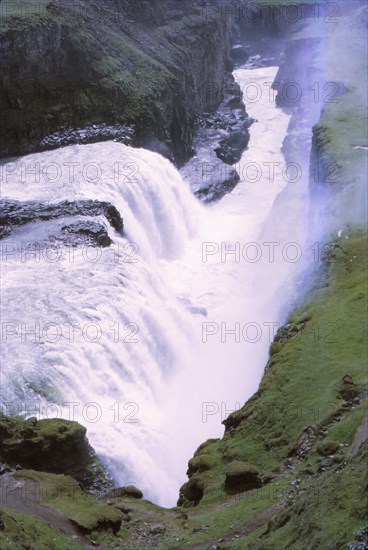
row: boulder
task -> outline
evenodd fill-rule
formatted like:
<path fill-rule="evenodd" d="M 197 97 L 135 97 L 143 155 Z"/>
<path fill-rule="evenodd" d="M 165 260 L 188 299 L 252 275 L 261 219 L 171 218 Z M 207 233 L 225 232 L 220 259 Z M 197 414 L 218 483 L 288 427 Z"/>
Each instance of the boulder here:
<path fill-rule="evenodd" d="M 25 420 L 0 415 L 0 436 L 2 443 L 0 453 L 0 462 L 5 461 L 13 468 L 18 465 L 23 468 L 52 473 L 69 475 L 76 479 L 84 489 L 94 491 L 98 493 L 103 492 L 111 487 L 111 480 L 98 459 L 86 436 L 86 428 L 76 422 L 59 419 L 43 419 L 38 421 L 35 417 Z"/>
<path fill-rule="evenodd" d="M 204 486 L 203 481 L 199 478 L 193 477 L 186 483 L 181 487 L 179 499 L 177 505 L 180 506 L 194 506 L 198 504 L 202 498 L 204 493 Z"/>
<path fill-rule="evenodd" d="M 196 456 L 189 460 L 188 465 L 187 475 L 190 479 L 195 473 L 201 473 L 210 469 L 213 465 L 213 460 L 211 456 L 204 454 Z"/>
<path fill-rule="evenodd" d="M 335 454 L 340 448 L 340 446 L 338 442 L 334 441 L 327 441 L 320 444 L 319 444 L 317 449 L 320 455 L 327 456 Z"/>
<path fill-rule="evenodd" d="M 237 131 L 231 133 L 219 142 L 219 146 L 215 150 L 216 153 L 219 159 L 223 161 L 224 163 L 232 165 L 240 161 L 243 152 L 247 146 L 250 140 L 249 125 L 247 122 L 242 128 Z"/>
<path fill-rule="evenodd" d="M 350 375 L 345 375 L 342 379 L 339 385 L 338 389 L 338 393 L 340 397 L 342 397 L 345 401 L 349 401 L 353 399 L 359 395 L 359 390 L 355 383 Z"/>
<path fill-rule="evenodd" d="M 232 47 L 230 53 L 232 59 L 236 65 L 241 65 L 245 63 L 249 58 L 249 49 L 244 46 L 241 44 L 237 44 Z"/>
<path fill-rule="evenodd" d="M 69 246 L 85 245 L 102 247 L 102 248 L 111 246 L 112 242 L 104 225 L 98 222 L 92 221 L 82 221 L 79 222 L 63 226 L 61 230 L 62 236 L 62 240 L 65 240 Z"/>
<path fill-rule="evenodd" d="M 206 155 L 198 154 L 190 160 L 182 171 L 183 178 L 190 180 L 192 190 L 196 197 L 202 202 L 207 204 L 215 202 L 219 200 L 234 189 L 240 180 L 239 174 L 236 170 L 220 160 L 214 154 L 207 153 Z"/>
<path fill-rule="evenodd" d="M 125 498 L 142 499 L 143 495 L 142 491 L 134 485 L 131 485 L 122 487 L 118 488 L 114 488 L 105 495 L 105 498 L 110 499 L 120 499 Z"/>
<path fill-rule="evenodd" d="M 35 201 L 27 201 L 23 202 L 12 200 L 0 200 L 0 239 L 8 236 L 14 228 L 25 224 L 76 216 L 104 216 L 112 227 L 117 231 L 123 231 L 124 225 L 122 217 L 116 207 L 109 202 L 93 200 L 87 200 L 65 201 L 53 204 Z M 88 231 L 91 239 L 96 233 L 96 228 L 81 226 L 74 231 L 77 232 Z M 108 246 L 106 241 L 107 233 L 103 238 L 104 246 Z M 70 230 L 70 226 L 65 226 L 65 231 Z M 101 223 L 99 229 L 101 232 Z M 101 241 L 101 234 L 99 238 Z"/>
<path fill-rule="evenodd" d="M 242 461 L 233 461 L 228 464 L 225 469 L 225 490 L 229 493 L 238 493 L 263 486 L 257 469 L 255 466 Z"/>

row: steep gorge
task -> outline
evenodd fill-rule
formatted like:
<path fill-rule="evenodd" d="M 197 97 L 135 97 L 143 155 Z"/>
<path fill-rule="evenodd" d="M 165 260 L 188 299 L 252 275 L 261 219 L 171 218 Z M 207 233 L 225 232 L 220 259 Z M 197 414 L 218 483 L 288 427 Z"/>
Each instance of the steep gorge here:
<path fill-rule="evenodd" d="M 160 548 L 213 548 L 242 549 L 305 548 L 306 536 L 310 541 L 310 547 L 364 549 L 366 515 L 360 503 L 365 494 L 360 482 L 365 472 L 366 444 L 358 446 L 358 452 L 353 452 L 355 431 L 366 421 L 366 379 L 364 365 L 364 326 L 366 234 L 362 209 L 344 209 L 343 197 L 353 197 L 353 205 L 364 206 L 364 168 L 367 158 L 361 154 L 366 145 L 363 122 L 358 122 L 354 114 L 357 97 L 362 98 L 352 84 L 358 75 L 351 75 L 344 83 L 343 66 L 337 74 L 324 75 L 319 83 L 337 82 L 346 111 L 343 118 L 335 104 L 317 105 L 311 116 L 314 125 L 310 184 L 311 194 L 325 202 L 316 204 L 316 220 L 324 219 L 325 225 L 316 227 L 316 238 L 322 240 L 323 260 L 306 294 L 306 300 L 292 313 L 272 344 L 265 376 L 257 392 L 240 411 L 229 416 L 225 423 L 224 439 L 204 442 L 189 463 L 188 473 L 190 480 L 183 489 L 180 504 L 186 507 L 169 511 L 155 508 L 150 503 L 125 497 L 108 499 L 109 505 L 124 512 L 124 521 L 119 540 L 98 529 L 91 532 L 102 548 L 149 548 L 154 544 Z M 181 160 L 190 152 L 194 118 L 174 113 L 167 130 L 166 114 L 157 130 L 153 122 L 152 136 L 167 144 Z M 313 50 L 320 37 L 305 37 L 301 28 L 299 40 L 291 39 L 286 49 L 286 59 L 275 81 L 301 83 L 304 69 L 298 62 L 300 54 L 297 43 L 309 50 L 312 74 L 302 89 L 305 95 L 311 82 L 315 83 Z M 305 116 L 305 106 L 293 104 L 289 133 L 284 146 L 285 157 L 292 161 L 305 143 L 300 137 L 301 121 Z M 344 23 L 344 29 L 350 25 L 358 35 L 364 31 L 367 12 L 363 11 Z M 212 104 L 202 100 L 195 103 L 195 112 L 217 107 L 221 93 Z M 273 40 L 286 27 L 284 21 L 268 30 Z M 335 165 L 339 165 L 339 180 L 330 182 L 325 179 Z M 274 505 L 273 514 L 258 524 L 258 516 Z M 226 70 L 228 54 L 221 53 L 221 76 Z M 152 27 L 162 15 L 147 11 Z M 244 536 L 251 521 L 255 521 L 255 529 Z M 185 99 L 181 102 L 186 113 L 192 112 Z M 316 165 L 322 168 L 317 181 L 314 170 Z M 334 510 L 336 495 L 341 498 L 340 506 Z M 355 162 L 351 162 L 351 146 L 357 156 Z M 309 400 L 305 400 L 305 387 L 310 387 Z M 340 55 L 346 45 L 341 36 Z M 348 516 L 349 524 L 340 528 Z M 237 487 L 234 495 L 231 482 Z M 198 74 L 203 66 L 198 62 Z M 177 116 L 178 126 L 172 123 Z M 357 61 L 357 70 L 363 69 Z M 338 138 L 344 134 L 344 143 Z M 301 71 L 296 77 L 295 68 Z"/>

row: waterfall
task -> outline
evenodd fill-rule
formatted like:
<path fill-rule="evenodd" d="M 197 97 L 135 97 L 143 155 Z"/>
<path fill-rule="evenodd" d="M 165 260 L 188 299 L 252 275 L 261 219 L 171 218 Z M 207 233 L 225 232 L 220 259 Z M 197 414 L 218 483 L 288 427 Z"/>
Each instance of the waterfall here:
<path fill-rule="evenodd" d="M 249 115 L 259 120 L 251 129 L 251 143 L 237 167 L 242 179 L 234 191 L 217 204 L 206 208 L 199 204 L 174 166 L 158 154 L 112 142 L 70 147 L 11 160 L 1 165 L 2 197 L 20 200 L 38 200 L 50 203 L 87 198 L 112 202 L 124 218 L 124 235 L 118 233 L 100 216 L 113 243 L 109 248 L 71 247 L 51 240 L 65 220 L 51 220 L 20 227 L 2 242 L 2 399 L 5 410 L 12 414 L 59 416 L 76 420 L 87 426 L 89 440 L 119 485 L 135 482 L 148 498 L 167 506 L 176 503 L 179 485 L 185 481 L 186 463 L 196 447 L 207 438 L 221 436 L 224 416 L 241 405 L 258 388 L 275 330 L 284 321 L 302 264 L 295 243 L 303 247 L 307 202 L 300 199 L 299 187 L 290 183 L 281 148 L 290 118 L 270 100 L 268 83 L 273 81 L 277 68 L 252 69 L 239 69 L 236 76 L 242 87 L 256 82 L 262 91 L 258 100 L 247 105 Z"/>

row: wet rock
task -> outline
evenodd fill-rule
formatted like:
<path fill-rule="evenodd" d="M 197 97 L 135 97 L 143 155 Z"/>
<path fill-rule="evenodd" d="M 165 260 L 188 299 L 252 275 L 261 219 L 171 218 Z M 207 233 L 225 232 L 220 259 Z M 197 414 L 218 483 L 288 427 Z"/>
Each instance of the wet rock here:
<path fill-rule="evenodd" d="M 86 221 L 84 222 L 80 222 L 62 227 L 62 238 L 71 246 L 76 246 L 82 244 L 87 244 L 93 246 L 107 247 L 111 245 L 112 241 L 109 236 L 104 225 L 93 221 Z"/>
<path fill-rule="evenodd" d="M 5 236 L 1 234 L 1 230 L 5 231 L 6 237 L 16 227 L 31 223 L 73 216 L 104 216 L 113 228 L 117 231 L 121 232 L 124 226 L 122 217 L 116 207 L 110 203 L 102 201 L 90 200 L 63 201 L 59 203 L 50 204 L 34 201 L 21 202 L 12 200 L 0 200 L 0 238 Z M 101 229 L 97 231 L 97 227 L 88 226 L 83 224 L 75 229 L 74 233 L 87 234 L 92 238 L 93 234 L 99 241 L 107 243 L 106 235 L 102 236 Z M 72 232 L 69 226 L 65 226 L 65 231 Z"/>
<path fill-rule="evenodd" d="M 233 78 L 228 78 L 225 93 L 222 103 L 217 111 L 204 117 L 199 120 L 199 127 L 194 144 L 195 154 L 181 169 L 182 176 L 190 183 L 193 192 L 203 203 L 211 203 L 219 200 L 228 193 L 232 191 L 240 181 L 240 177 L 235 167 L 231 166 L 240 160 L 241 156 L 249 141 L 249 128 L 254 121 L 246 113 L 240 88 Z"/>
<path fill-rule="evenodd" d="M 207 309 L 202 306 L 197 305 L 192 302 L 191 300 L 186 297 L 180 297 L 179 299 L 189 313 L 196 315 L 201 315 L 205 317 L 207 317 L 208 314 Z"/>
<path fill-rule="evenodd" d="M 239 66 L 245 63 L 249 58 L 249 49 L 244 46 L 241 44 L 237 44 L 232 47 L 230 53 L 231 57 L 235 64 Z"/>
<path fill-rule="evenodd" d="M 240 161 L 240 159 L 244 150 L 247 146 L 250 139 L 249 127 L 246 123 L 244 127 L 239 130 L 229 134 L 228 136 L 220 140 L 219 145 L 215 150 L 218 158 L 227 164 L 232 165 Z"/>
<path fill-rule="evenodd" d="M 80 144 L 85 144 L 94 143 L 102 141 L 113 140 L 127 145 L 131 144 L 134 137 L 134 127 L 127 125 L 117 125 L 109 126 L 105 124 L 98 125 L 86 126 L 83 128 L 70 128 L 62 129 L 47 136 L 40 140 L 39 147 L 41 149 L 48 149 L 48 150 L 66 146 L 77 143 Z"/>
<path fill-rule="evenodd" d="M 11 468 L 5 463 L 1 464 L 0 465 L 0 476 L 5 474 L 11 472 Z"/>
<path fill-rule="evenodd" d="M 214 154 L 208 152 L 205 154 L 198 154 L 190 160 L 182 171 L 182 176 L 186 179 L 190 181 L 191 187 L 193 192 L 201 202 L 208 204 L 219 200 L 234 189 L 240 180 L 240 178 L 236 170 L 218 159 Z"/>

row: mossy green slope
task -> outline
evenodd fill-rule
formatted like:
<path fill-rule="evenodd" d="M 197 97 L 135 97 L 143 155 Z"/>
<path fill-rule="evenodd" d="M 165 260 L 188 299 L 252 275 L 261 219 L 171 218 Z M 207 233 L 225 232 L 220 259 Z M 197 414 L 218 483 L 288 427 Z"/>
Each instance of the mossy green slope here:
<path fill-rule="evenodd" d="M 78 550 L 80 547 L 59 531 L 50 527 L 47 522 L 27 515 L 18 513 L 12 510 L 3 507 L 0 511 L 0 545 L 3 550 Z"/>
<path fill-rule="evenodd" d="M 236 460 L 243 460 L 257 466 L 263 476 L 271 475 L 289 455 L 297 444 L 300 435 L 306 426 L 325 425 L 346 403 L 339 391 L 343 377 L 349 374 L 363 400 L 367 380 L 366 358 L 367 354 L 366 336 L 367 332 L 366 310 L 367 304 L 366 264 L 367 260 L 366 233 L 362 231 L 349 235 L 343 234 L 331 252 L 328 286 L 316 290 L 304 304 L 293 312 L 286 326 L 276 336 L 276 341 L 271 347 L 271 354 L 265 375 L 257 392 L 242 409 L 230 415 L 226 421 L 226 432 L 223 440 L 210 442 L 197 452 L 200 456 L 203 452 L 216 464 L 204 473 L 194 474 L 205 483 L 203 504 L 213 502 L 220 493 L 221 484 L 224 480 L 224 464 Z M 361 408 L 359 414 L 354 408 L 351 413 L 355 419 L 350 422 L 358 426 L 365 412 Z"/>
<path fill-rule="evenodd" d="M 1 441 L 0 454 L 0 459 L 13 467 L 18 465 L 24 468 L 30 468 L 38 470 L 45 470 L 51 473 L 72 475 L 84 489 L 99 492 L 103 492 L 111 487 L 111 480 L 90 445 L 86 436 L 86 428 L 77 422 L 60 419 L 45 419 L 37 420 L 36 416 L 25 420 L 20 417 L 8 417 L 0 414 L 0 437 Z"/>
<path fill-rule="evenodd" d="M 281 548 L 289 548 L 296 550 L 328 549 L 334 550 L 350 548 L 365 549 L 368 538 L 367 507 L 367 463 L 368 455 L 367 442 L 361 448 L 359 454 L 347 463 L 344 468 L 332 470 L 320 478 L 310 479 L 299 484 L 297 489 L 290 493 L 288 501 L 284 508 L 265 526 L 261 528 L 248 537 L 220 546 L 225 550 L 277 550 Z"/>
<path fill-rule="evenodd" d="M 28 470 L 23 470 L 15 473 L 13 478 L 21 480 L 31 480 L 36 488 L 36 494 L 39 495 L 40 504 L 62 513 L 83 532 L 91 532 L 95 530 L 110 529 L 115 532 L 119 531 L 120 526 L 122 519 L 122 514 L 116 508 L 103 504 L 94 497 L 83 493 L 78 484 L 72 477 Z"/>

